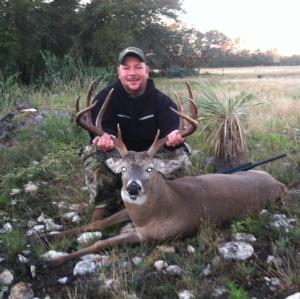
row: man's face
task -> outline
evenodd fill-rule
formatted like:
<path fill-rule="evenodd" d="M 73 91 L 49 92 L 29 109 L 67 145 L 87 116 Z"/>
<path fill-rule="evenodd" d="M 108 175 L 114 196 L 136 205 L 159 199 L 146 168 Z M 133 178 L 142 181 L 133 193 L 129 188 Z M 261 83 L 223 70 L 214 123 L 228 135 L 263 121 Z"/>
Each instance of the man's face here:
<path fill-rule="evenodd" d="M 149 76 L 149 67 L 137 57 L 133 56 L 126 56 L 122 64 L 119 65 L 117 70 L 119 78 L 125 90 L 131 95 L 140 95 L 145 91 L 146 85 L 147 80 Z"/>

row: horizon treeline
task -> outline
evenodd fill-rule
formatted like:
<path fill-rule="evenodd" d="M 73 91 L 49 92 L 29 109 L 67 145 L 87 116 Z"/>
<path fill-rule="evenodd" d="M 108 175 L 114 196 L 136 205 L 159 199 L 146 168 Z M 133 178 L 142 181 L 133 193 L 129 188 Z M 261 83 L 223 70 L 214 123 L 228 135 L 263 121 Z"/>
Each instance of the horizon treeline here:
<path fill-rule="evenodd" d="M 191 72 L 206 67 L 244 66 L 267 65 L 295 65 L 300 64 L 300 56 L 280 57 L 273 51 L 262 52 L 258 50 L 254 52 L 240 48 L 238 40 L 232 40 L 222 33 L 214 30 L 203 33 L 192 28 L 187 27 L 179 21 L 179 15 L 183 13 L 181 0 L 153 0 L 149 1 L 121 0 L 93 0 L 85 5 L 78 0 L 0 0 L 0 78 L 5 78 L 16 75 L 21 82 L 28 84 L 43 79 L 54 65 L 58 68 L 68 64 L 68 68 L 74 66 L 74 72 L 86 68 L 110 68 L 116 65 L 118 53 L 127 46 L 136 46 L 142 48 L 146 53 L 149 65 L 165 74 L 175 69 L 183 69 Z"/>

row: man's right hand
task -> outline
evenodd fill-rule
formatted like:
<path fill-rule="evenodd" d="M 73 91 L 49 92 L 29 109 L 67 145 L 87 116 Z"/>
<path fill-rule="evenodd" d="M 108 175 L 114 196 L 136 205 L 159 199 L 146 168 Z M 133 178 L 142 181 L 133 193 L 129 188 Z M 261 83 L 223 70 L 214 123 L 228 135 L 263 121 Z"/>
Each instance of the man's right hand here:
<path fill-rule="evenodd" d="M 110 150 L 114 149 L 113 137 L 110 135 L 106 133 L 104 133 L 101 137 L 97 136 L 93 139 L 92 143 L 96 146 L 98 150 L 105 151 L 105 152 Z"/>

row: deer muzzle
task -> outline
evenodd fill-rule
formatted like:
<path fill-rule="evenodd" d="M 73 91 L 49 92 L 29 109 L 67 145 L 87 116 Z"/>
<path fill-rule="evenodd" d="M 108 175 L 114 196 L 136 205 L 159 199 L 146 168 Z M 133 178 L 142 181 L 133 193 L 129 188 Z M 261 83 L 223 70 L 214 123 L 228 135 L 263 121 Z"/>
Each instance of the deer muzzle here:
<path fill-rule="evenodd" d="M 135 181 L 131 181 L 133 182 L 130 182 L 126 188 L 126 190 L 128 193 L 131 199 L 136 199 L 139 193 L 142 189 L 140 185 Z"/>

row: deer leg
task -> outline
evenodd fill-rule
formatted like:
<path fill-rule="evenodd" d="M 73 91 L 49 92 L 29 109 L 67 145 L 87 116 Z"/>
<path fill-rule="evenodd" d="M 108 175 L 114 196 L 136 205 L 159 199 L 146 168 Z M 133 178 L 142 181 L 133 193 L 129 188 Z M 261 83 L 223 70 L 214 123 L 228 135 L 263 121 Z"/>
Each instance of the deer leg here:
<path fill-rule="evenodd" d="M 87 225 L 80 227 L 64 231 L 57 234 L 49 235 L 47 235 L 47 237 L 58 240 L 62 239 L 66 236 L 72 236 L 83 232 L 99 230 L 112 225 L 124 222 L 125 221 L 130 220 L 130 218 L 128 214 L 127 209 L 124 209 L 106 218 L 99 220 L 93 222 Z"/>
<path fill-rule="evenodd" d="M 105 240 L 101 240 L 96 242 L 92 245 L 75 252 L 68 254 L 68 255 L 55 258 L 49 259 L 44 262 L 44 267 L 46 268 L 50 268 L 50 269 L 61 265 L 69 261 L 79 257 L 83 255 L 97 252 L 111 246 L 123 244 L 134 244 L 142 242 L 140 236 L 138 232 L 134 231 L 135 232 L 126 233 L 115 236 Z"/>

